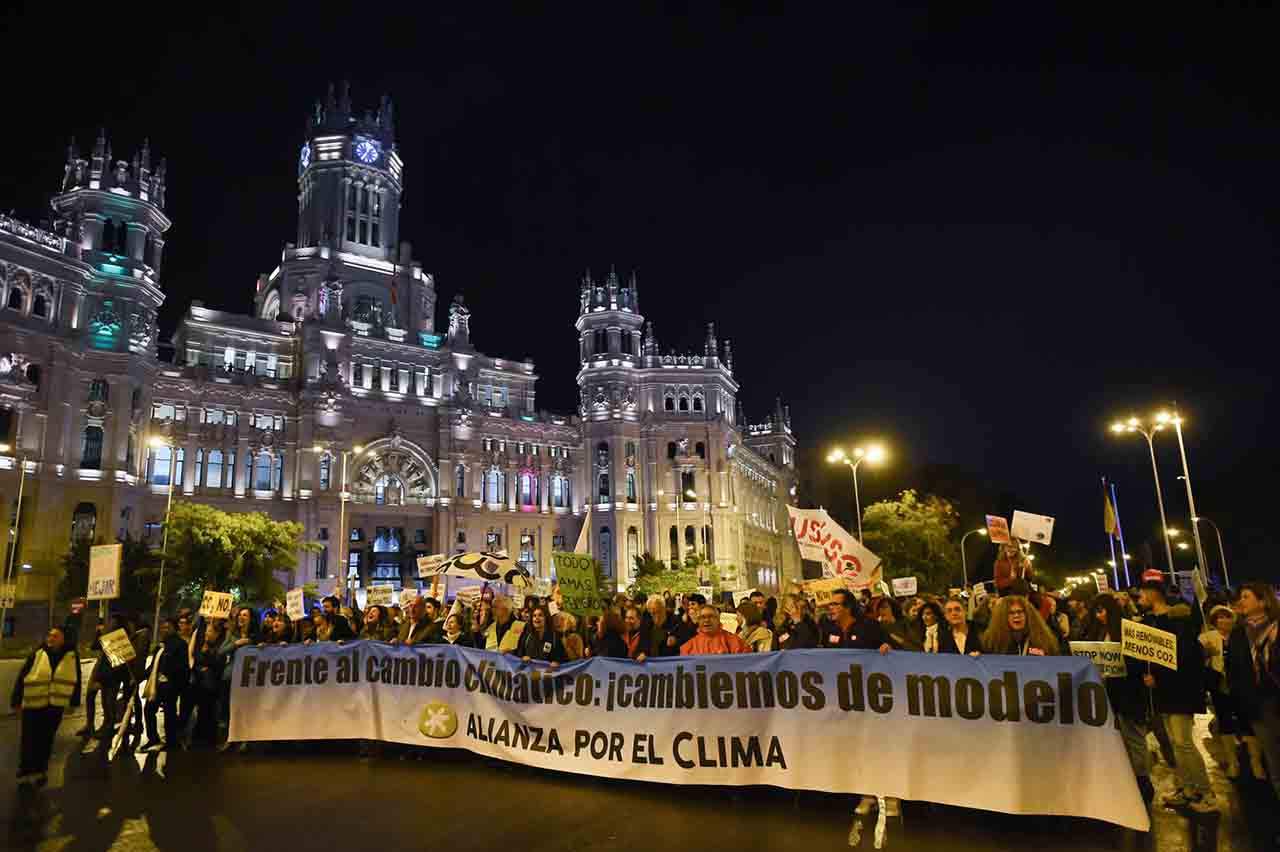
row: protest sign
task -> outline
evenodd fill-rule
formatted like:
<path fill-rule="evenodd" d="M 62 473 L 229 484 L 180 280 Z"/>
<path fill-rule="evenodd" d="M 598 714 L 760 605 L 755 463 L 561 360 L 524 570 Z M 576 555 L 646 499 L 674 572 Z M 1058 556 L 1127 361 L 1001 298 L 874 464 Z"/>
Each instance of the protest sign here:
<path fill-rule="evenodd" d="M 1177 667 L 1177 638 L 1175 634 L 1127 619 L 1122 619 L 1122 652 L 1126 656 L 1157 664 L 1176 671 Z"/>
<path fill-rule="evenodd" d="M 1110 591 L 1109 581 L 1105 574 L 1106 573 L 1093 573 L 1098 593 L 1105 593 Z"/>
<path fill-rule="evenodd" d="M 804 594 L 813 598 L 815 606 L 822 608 L 832 601 L 833 593 L 838 589 L 849 590 L 849 585 L 843 578 L 829 578 L 827 579 L 806 581 L 800 585 Z"/>
<path fill-rule="evenodd" d="M 892 583 L 893 593 L 895 597 L 905 597 L 917 594 L 918 585 L 918 581 L 916 577 L 912 576 L 911 577 L 893 578 Z"/>
<path fill-rule="evenodd" d="M 1208 596 L 1207 590 L 1199 568 L 1192 572 L 1194 593 L 1198 603 L 1203 608 Z"/>
<path fill-rule="evenodd" d="M 1117 642 L 1089 642 L 1072 640 L 1069 644 L 1072 654 L 1091 660 L 1099 670 L 1103 678 L 1120 677 L 1126 677 L 1127 671 L 1123 658 L 1122 645 Z"/>
<path fill-rule="evenodd" d="M 381 584 L 368 587 L 366 594 L 366 606 L 372 606 L 376 605 L 391 606 L 395 599 L 395 591 L 393 586 L 388 584 Z"/>
<path fill-rule="evenodd" d="M 732 593 L 733 597 L 733 601 L 735 608 L 745 600 L 749 599 L 751 595 L 757 592 L 757 589 L 753 588 L 745 591 L 735 591 Z"/>
<path fill-rule="evenodd" d="M 399 596 L 399 602 L 402 609 L 407 609 L 416 599 L 419 595 L 419 591 L 414 588 L 410 587 L 401 589 Z"/>
<path fill-rule="evenodd" d="M 1008 523 L 1006 519 L 1000 516 L 986 515 L 986 523 L 988 532 L 988 536 L 991 542 L 997 544 L 1006 544 L 1010 543 L 1010 533 Z"/>
<path fill-rule="evenodd" d="M 299 620 L 305 617 L 305 594 L 303 588 L 299 587 L 288 591 L 286 597 L 286 612 L 290 620 L 295 621 Z"/>
<path fill-rule="evenodd" d="M 0 584 L 0 608 L 10 609 L 15 607 L 16 602 L 16 593 L 17 587 L 15 583 Z"/>
<path fill-rule="evenodd" d="M 428 578 L 437 575 L 448 557 L 443 554 L 437 554 L 418 557 L 416 561 L 417 570 L 419 578 Z"/>
<path fill-rule="evenodd" d="M 200 608 L 198 614 L 206 618 L 229 618 L 233 603 L 231 594 L 214 591 L 204 591 Z"/>
<path fill-rule="evenodd" d="M 102 634 L 99 640 L 102 649 L 111 667 L 114 668 L 136 659 L 136 652 L 131 640 L 122 628 Z"/>
<path fill-rule="evenodd" d="M 1015 510 L 1013 514 L 1012 535 L 1021 540 L 1048 546 L 1051 542 L 1054 523 L 1054 518 Z"/>
<path fill-rule="evenodd" d="M 705 600 L 710 601 L 714 598 L 714 588 L 711 586 L 699 586 L 697 589 L 697 593 L 701 594 Z"/>
<path fill-rule="evenodd" d="M 114 599 L 119 596 L 119 579 L 122 545 L 118 544 L 91 546 L 90 554 L 87 599 L 92 600 Z"/>
<path fill-rule="evenodd" d="M 378 740 L 416 746 L 468 750 L 483 757 L 597 777 L 664 783 L 677 795 L 684 785 L 767 786 L 848 794 L 872 790 L 884 796 L 1011 813 L 1080 816 L 1147 831 L 1150 823 L 1098 672 L 1089 661 L 1076 657 L 966 656 L 843 650 L 802 650 L 765 654 L 651 658 L 644 663 L 603 658 L 573 661 L 551 671 L 546 664 L 459 646 L 398 646 L 360 640 L 340 646 L 332 643 L 244 648 L 234 656 L 229 741 Z M 998 743 L 993 771 L 974 772 L 974 743 Z"/>
<path fill-rule="evenodd" d="M 825 577 L 850 577 L 855 588 L 863 588 L 880 581 L 880 558 L 866 548 L 821 509 L 803 509 L 787 506 L 792 534 L 795 538 L 803 559 L 822 562 Z"/>
<path fill-rule="evenodd" d="M 554 554 L 556 562 L 558 586 L 561 593 L 562 609 L 579 616 L 598 615 L 602 612 L 599 592 L 598 573 L 598 565 L 590 555 L 558 552 Z"/>
<path fill-rule="evenodd" d="M 736 612 L 727 612 L 719 614 L 722 629 L 732 633 L 736 633 L 739 626 L 739 617 Z"/>

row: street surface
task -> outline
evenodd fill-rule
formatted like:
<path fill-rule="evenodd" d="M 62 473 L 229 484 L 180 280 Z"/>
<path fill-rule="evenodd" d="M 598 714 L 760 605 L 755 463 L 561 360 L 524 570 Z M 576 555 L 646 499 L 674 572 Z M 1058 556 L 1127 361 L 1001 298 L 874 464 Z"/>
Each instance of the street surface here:
<path fill-rule="evenodd" d="M 14 780 L 20 724 L 15 716 L 0 718 L 0 813 L 6 832 L 0 848 L 12 850 L 160 850 L 237 852 L 286 846 L 313 849 L 442 849 L 614 850 L 650 847 L 749 850 L 847 850 L 852 797 L 759 788 L 674 787 L 552 773 L 489 761 L 461 751 L 432 751 L 425 762 L 398 760 L 394 755 L 360 760 L 351 744 L 280 745 L 246 754 L 189 751 L 166 756 L 123 753 L 109 766 L 101 753 L 81 754 L 81 740 L 70 735 L 84 723 L 83 709 L 64 718 L 45 791 L 19 793 Z M 1152 849 L 1175 852 L 1192 848 L 1188 819 L 1156 808 L 1153 836 L 1145 838 L 1103 823 L 1069 818 L 1023 817 L 907 802 L 902 825 L 890 822 L 886 849 L 1083 851 L 1098 849 Z M 1246 779 L 1230 794 L 1231 785 L 1210 761 L 1215 787 L 1225 807 L 1216 847 L 1221 852 L 1272 849 L 1276 803 L 1267 786 Z M 1169 773 L 1161 764 L 1156 780 L 1161 792 L 1169 789 Z M 1207 736 L 1207 717 L 1199 718 L 1200 736 Z M 873 848 L 869 829 L 860 848 Z"/>

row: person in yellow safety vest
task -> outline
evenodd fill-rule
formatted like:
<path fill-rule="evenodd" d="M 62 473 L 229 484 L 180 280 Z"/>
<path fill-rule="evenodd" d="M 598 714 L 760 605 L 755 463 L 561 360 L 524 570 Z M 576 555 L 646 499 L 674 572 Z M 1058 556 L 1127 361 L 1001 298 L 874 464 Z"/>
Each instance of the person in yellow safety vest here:
<path fill-rule="evenodd" d="M 19 785 L 44 786 L 47 781 L 47 770 L 55 736 L 67 707 L 78 707 L 81 699 L 81 669 L 78 651 L 67 642 L 63 629 L 55 626 L 49 630 L 44 643 L 29 656 L 17 678 L 9 703 L 14 710 L 22 709 L 20 760 L 17 774 Z"/>

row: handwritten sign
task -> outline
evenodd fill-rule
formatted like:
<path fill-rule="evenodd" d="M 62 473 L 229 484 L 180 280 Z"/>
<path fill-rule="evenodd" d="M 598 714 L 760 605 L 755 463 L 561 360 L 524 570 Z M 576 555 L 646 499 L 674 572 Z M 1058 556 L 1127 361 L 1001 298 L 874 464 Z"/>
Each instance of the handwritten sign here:
<path fill-rule="evenodd" d="M 806 595 L 812 597 L 816 606 L 821 607 L 826 606 L 834 600 L 834 593 L 838 590 L 849 590 L 849 585 L 844 578 L 828 578 L 826 579 L 805 581 L 801 586 Z"/>
<path fill-rule="evenodd" d="M 720 613 L 721 628 L 729 632 L 736 633 L 738 628 L 739 617 L 735 612 Z"/>
<path fill-rule="evenodd" d="M 556 562 L 558 586 L 561 596 L 561 608 L 578 616 L 599 615 L 602 611 L 598 585 L 598 565 L 594 559 L 588 555 L 556 552 L 554 556 Z"/>
<path fill-rule="evenodd" d="M 732 593 L 735 608 L 745 600 L 749 600 L 752 594 L 758 593 L 755 588 L 744 591 L 736 591 Z"/>
<path fill-rule="evenodd" d="M 1122 655 L 1157 664 L 1176 671 L 1177 667 L 1177 638 L 1175 634 L 1155 628 L 1127 619 L 1122 619 Z"/>
<path fill-rule="evenodd" d="M 711 586 L 699 586 L 697 589 L 697 593 L 702 595 L 705 600 L 710 601 L 714 598 L 714 588 Z"/>
<path fill-rule="evenodd" d="M 119 580 L 122 548 L 120 544 L 94 546 L 90 548 L 89 572 L 87 598 L 91 600 L 105 600 L 120 597 Z"/>
<path fill-rule="evenodd" d="M 1070 644 L 1070 649 L 1073 655 L 1089 658 L 1099 670 L 1103 678 L 1126 677 L 1127 671 L 1123 656 L 1122 644 L 1118 642 L 1085 642 L 1072 640 Z"/>
<path fill-rule="evenodd" d="M 232 594 L 213 591 L 204 591 L 198 615 L 208 618 L 217 618 L 224 619 L 229 618 L 233 604 Z"/>
<path fill-rule="evenodd" d="M 1010 543 L 1010 535 L 1009 526 L 1007 520 L 1000 516 L 986 515 L 986 523 L 988 532 L 988 536 L 991 542 L 997 544 L 1006 544 Z"/>
<path fill-rule="evenodd" d="M 438 554 L 418 557 L 416 562 L 419 578 L 427 578 L 436 576 L 442 573 L 444 569 L 444 563 L 448 557 L 444 554 Z"/>
<path fill-rule="evenodd" d="M 370 586 L 366 592 L 366 606 L 372 606 L 376 605 L 389 606 L 394 602 L 395 596 L 395 591 L 392 585 L 383 584 Z"/>
<path fill-rule="evenodd" d="M 103 653 L 107 656 L 110 667 L 115 668 L 136 659 L 136 652 L 132 642 L 123 629 L 118 629 L 103 634 L 99 640 Z"/>
<path fill-rule="evenodd" d="M 895 597 L 905 597 L 917 594 L 918 586 L 918 581 L 916 577 L 892 578 L 893 593 Z"/>
<path fill-rule="evenodd" d="M 400 606 L 405 609 L 412 605 L 419 595 L 419 591 L 414 588 L 405 588 L 400 591 L 399 600 Z"/>
<path fill-rule="evenodd" d="M 286 612 L 290 620 L 295 621 L 299 620 L 305 617 L 305 594 L 303 588 L 299 587 L 288 591 L 286 597 Z"/>
<path fill-rule="evenodd" d="M 1048 546 L 1051 542 L 1054 524 L 1054 518 L 1016 510 L 1013 515 L 1012 535 L 1021 540 Z"/>

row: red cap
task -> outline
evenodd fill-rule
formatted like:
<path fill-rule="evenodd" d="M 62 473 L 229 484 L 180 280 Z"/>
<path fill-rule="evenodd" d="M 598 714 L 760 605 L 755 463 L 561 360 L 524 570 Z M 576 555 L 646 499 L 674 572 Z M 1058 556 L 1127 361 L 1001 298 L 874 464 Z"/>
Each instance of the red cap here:
<path fill-rule="evenodd" d="M 1144 571 L 1141 577 L 1141 583 L 1150 582 L 1163 583 L 1164 581 L 1163 573 L 1157 569 L 1152 568 Z"/>

